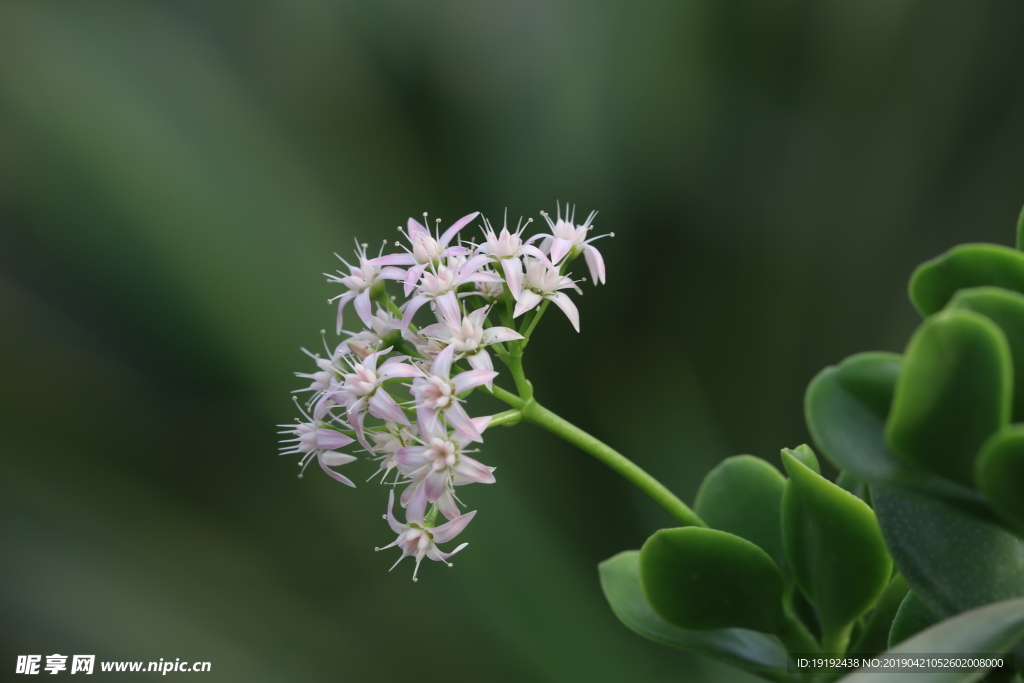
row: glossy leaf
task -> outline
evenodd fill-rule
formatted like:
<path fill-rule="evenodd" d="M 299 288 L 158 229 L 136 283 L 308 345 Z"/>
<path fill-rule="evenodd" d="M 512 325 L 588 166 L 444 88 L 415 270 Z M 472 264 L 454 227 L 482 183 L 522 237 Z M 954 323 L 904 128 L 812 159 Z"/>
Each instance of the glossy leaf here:
<path fill-rule="evenodd" d="M 782 602 L 783 582 L 779 569 L 766 552 L 750 541 L 722 531 L 696 527 L 659 530 L 649 538 L 640 551 L 640 574 L 644 595 L 655 612 L 667 622 L 684 629 L 702 630 L 728 628 L 741 628 L 770 633 L 779 633 L 783 624 Z"/>
<path fill-rule="evenodd" d="M 924 316 L 929 316 L 943 309 L 958 290 L 976 287 L 993 286 L 1024 293 L 1024 253 L 1004 246 L 989 244 L 964 244 L 956 247 L 917 268 L 911 278 L 909 290 L 911 300 L 916 309 Z"/>
<path fill-rule="evenodd" d="M 780 568 L 784 568 L 786 563 L 782 540 L 780 519 L 782 495 L 787 482 L 780 472 L 768 462 L 750 455 L 741 455 L 726 459 L 706 476 L 698 492 L 694 507 L 695 511 L 711 528 L 731 533 L 752 542 L 768 553 Z"/>
<path fill-rule="evenodd" d="M 974 460 L 983 442 L 994 432 L 1008 423 L 1011 404 L 1012 364 L 1006 338 L 998 327 L 986 317 L 969 311 L 948 310 L 928 318 L 913 336 L 904 357 L 904 368 L 898 380 L 886 429 L 887 442 L 894 453 L 912 463 L 967 486 L 973 485 Z"/>
<path fill-rule="evenodd" d="M 1016 244 L 1018 250 L 1024 250 L 1024 209 L 1023 207 L 1018 217 L 1016 236 Z"/>
<path fill-rule="evenodd" d="M 942 619 L 920 597 L 916 592 L 910 591 L 905 597 L 892 623 L 888 639 L 888 643 L 890 648 L 908 639 L 938 623 Z"/>
<path fill-rule="evenodd" d="M 888 651 L 889 655 L 938 653 L 973 654 L 993 654 L 1009 652 L 1024 636 L 1024 599 L 1015 599 L 988 605 L 956 616 L 931 627 Z M 856 672 L 841 679 L 841 683 L 904 683 L 908 680 L 906 672 L 881 673 Z M 953 671 L 926 674 L 929 683 L 969 683 L 985 676 L 985 669 L 969 673 Z"/>
<path fill-rule="evenodd" d="M 896 574 L 889 583 L 874 607 L 862 633 L 854 646 L 850 651 L 856 653 L 870 655 L 879 653 L 887 649 L 890 643 L 889 638 L 894 620 L 910 589 L 909 585 L 901 574 Z"/>
<path fill-rule="evenodd" d="M 874 486 L 938 498 L 948 504 L 980 516 L 991 514 L 983 498 L 973 489 L 948 481 L 895 456 L 885 442 L 885 427 L 897 379 L 902 368 L 900 355 L 886 353 L 863 353 L 849 357 L 838 366 L 826 368 L 813 379 L 808 388 L 805 399 L 805 410 L 808 428 L 821 453 L 837 467 L 852 476 Z"/>
<path fill-rule="evenodd" d="M 705 631 L 685 630 L 667 623 L 654 612 L 644 597 L 639 574 L 640 551 L 627 551 L 619 554 L 599 564 L 600 581 L 603 591 L 615 615 L 631 630 L 660 644 L 703 655 L 769 678 L 785 679 L 786 652 L 774 638 L 752 631 L 741 629 L 724 629 Z"/>
<path fill-rule="evenodd" d="M 889 581 L 892 565 L 872 510 L 863 501 L 820 476 L 788 454 L 783 452 L 783 462 L 789 475 L 789 482 L 783 498 L 783 538 L 788 559 L 801 589 L 818 611 L 824 640 L 837 642 L 843 639 L 854 621 L 871 609 Z"/>
<path fill-rule="evenodd" d="M 988 498 L 991 504 L 1012 529 L 1020 536 L 1024 536 L 1024 425 L 1015 425 L 992 436 L 983 447 L 976 464 L 976 482 L 978 487 Z"/>
<path fill-rule="evenodd" d="M 951 308 L 969 310 L 983 315 L 999 326 L 1007 340 L 1012 360 L 1013 374 L 1012 392 L 1013 400 L 1011 420 L 1015 422 L 1024 421 L 1024 294 L 993 287 L 983 287 L 959 291 L 953 298 L 950 304 Z"/>
<path fill-rule="evenodd" d="M 1024 541 L 996 525 L 937 506 L 902 497 L 880 490 L 873 490 L 872 501 L 884 537 L 898 569 L 915 591 L 942 615 L 946 616 L 994 602 L 1024 595 Z"/>
<path fill-rule="evenodd" d="M 814 451 L 807 444 L 803 444 L 792 449 L 786 448 L 781 450 L 800 462 L 817 474 L 821 474 L 820 464 Z"/>

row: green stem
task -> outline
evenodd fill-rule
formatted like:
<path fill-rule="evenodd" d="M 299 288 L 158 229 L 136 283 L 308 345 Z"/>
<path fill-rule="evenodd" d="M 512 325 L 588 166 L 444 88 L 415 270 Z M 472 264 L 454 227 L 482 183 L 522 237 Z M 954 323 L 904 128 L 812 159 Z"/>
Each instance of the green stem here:
<path fill-rule="evenodd" d="M 822 633 L 822 652 L 839 655 L 846 652 L 849 644 L 853 623 L 833 633 Z"/>
<path fill-rule="evenodd" d="M 521 333 L 524 338 L 521 344 L 521 348 L 525 348 L 533 331 L 550 303 L 550 300 L 546 299 L 541 303 L 535 315 L 533 317 L 525 331 Z"/>
<path fill-rule="evenodd" d="M 494 415 L 492 416 L 488 426 L 490 427 L 499 426 L 513 426 L 522 420 L 522 412 L 517 409 L 512 409 Z"/>
<path fill-rule="evenodd" d="M 668 489 L 648 473 L 611 447 L 542 406 L 535 401 L 524 401 L 521 410 L 523 419 L 539 426 L 558 436 L 599 460 L 642 491 L 667 511 L 680 525 L 706 527 L 706 523 Z"/>

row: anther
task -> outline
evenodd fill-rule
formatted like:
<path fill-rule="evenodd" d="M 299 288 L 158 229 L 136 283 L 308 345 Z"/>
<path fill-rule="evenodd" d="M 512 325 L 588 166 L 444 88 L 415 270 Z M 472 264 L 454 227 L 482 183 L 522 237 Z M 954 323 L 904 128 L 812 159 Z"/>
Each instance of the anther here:
<path fill-rule="evenodd" d="M 418 578 L 414 577 L 413 577 L 412 581 L 414 582 L 418 582 Z"/>
<path fill-rule="evenodd" d="M 608 234 L 610 235 L 608 236 L 615 237 L 615 234 L 616 233 L 612 232 Z"/>
<path fill-rule="evenodd" d="M 375 552 L 379 552 L 380 550 L 380 548 L 379 547 L 375 547 L 374 550 Z"/>

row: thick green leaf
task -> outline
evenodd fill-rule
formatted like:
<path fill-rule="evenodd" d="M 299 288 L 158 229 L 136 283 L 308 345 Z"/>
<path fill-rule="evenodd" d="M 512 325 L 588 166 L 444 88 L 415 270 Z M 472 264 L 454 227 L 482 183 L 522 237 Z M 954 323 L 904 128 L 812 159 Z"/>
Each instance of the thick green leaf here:
<path fill-rule="evenodd" d="M 941 617 L 936 614 L 933 609 L 924 602 L 917 593 L 910 591 L 905 597 L 892 623 L 888 639 L 888 644 L 890 648 L 908 639 L 941 621 Z"/>
<path fill-rule="evenodd" d="M 849 652 L 868 655 L 880 653 L 890 645 L 889 637 L 894 620 L 910 589 L 909 585 L 900 574 L 896 574 L 890 582 L 874 607 L 862 633 Z"/>
<path fill-rule="evenodd" d="M 964 244 L 956 247 L 917 268 L 911 278 L 909 290 L 912 303 L 923 316 L 929 316 L 944 308 L 958 290 L 976 287 L 993 286 L 1024 293 L 1024 254 L 1017 250 L 994 244 Z"/>
<path fill-rule="evenodd" d="M 873 606 L 885 588 L 891 576 L 892 562 L 887 552 L 873 512 L 863 501 L 820 476 L 788 454 L 783 452 L 783 462 L 789 475 L 789 482 L 783 498 L 782 522 L 784 543 L 788 559 L 801 589 L 818 611 L 826 650 L 833 651 L 845 650 L 845 642 L 853 623 Z"/>
<path fill-rule="evenodd" d="M 944 617 L 994 602 L 1024 595 L 1024 541 L 996 525 L 937 506 L 906 498 L 880 490 L 872 490 L 872 500 L 885 541 L 900 572 L 920 596 Z"/>
<path fill-rule="evenodd" d="M 835 483 L 840 487 L 861 499 L 870 505 L 869 490 L 867 484 L 847 471 L 844 470 L 839 473 Z"/>
<path fill-rule="evenodd" d="M 768 462 L 750 455 L 741 455 L 726 459 L 706 476 L 698 492 L 694 507 L 696 513 L 712 528 L 728 532 L 752 542 L 768 553 L 779 567 L 784 569 L 786 565 L 781 533 L 780 515 L 782 496 L 787 482 L 780 472 Z"/>
<path fill-rule="evenodd" d="M 972 489 L 946 480 L 895 456 L 885 443 L 885 427 L 897 379 L 902 368 L 900 356 L 887 353 L 863 353 L 849 357 L 837 367 L 826 368 L 813 379 L 805 396 L 805 412 L 809 430 L 820 451 L 838 468 L 873 486 L 938 498 L 950 505 L 980 516 L 992 515 L 982 496 Z"/>
<path fill-rule="evenodd" d="M 953 298 L 950 304 L 951 308 L 970 310 L 985 316 L 1000 327 L 1007 340 L 1014 368 L 1012 389 L 1013 401 L 1011 420 L 1015 422 L 1024 422 L 1024 295 L 997 287 L 983 287 L 959 291 Z"/>
<path fill-rule="evenodd" d="M 817 474 L 821 474 L 820 464 L 814 451 L 805 443 L 793 449 L 786 448 L 781 451 L 788 454 L 806 466 Z"/>
<path fill-rule="evenodd" d="M 746 539 L 718 530 L 694 527 L 659 530 L 645 542 L 640 555 L 640 574 L 644 595 L 655 612 L 664 620 L 681 628 L 697 630 L 741 628 L 770 633 L 780 633 L 784 622 L 782 608 L 783 580 L 778 568 L 765 551 Z"/>
<path fill-rule="evenodd" d="M 723 629 L 707 631 L 697 631 L 682 629 L 667 623 L 654 612 L 644 597 L 639 576 L 640 551 L 627 551 L 619 554 L 599 564 L 601 586 L 614 613 L 628 628 L 645 637 L 661 644 L 700 654 L 769 678 L 785 679 L 786 652 L 774 638 L 752 631 L 741 629 Z"/>
<path fill-rule="evenodd" d="M 973 485 L 975 456 L 984 441 L 995 431 L 1008 424 L 1011 405 L 1012 363 L 1005 335 L 994 323 L 984 316 L 965 310 L 946 310 L 927 319 L 913 336 L 904 357 L 904 367 L 898 381 L 887 425 L 887 441 L 893 452 L 912 463 L 967 486 Z"/>
<path fill-rule="evenodd" d="M 1024 250 L 1024 208 L 1022 208 L 1018 218 L 1016 237 L 1017 250 Z"/>
<path fill-rule="evenodd" d="M 889 650 L 889 655 L 942 653 L 957 654 L 995 654 L 1009 652 L 1024 636 L 1024 599 L 1013 599 L 989 605 L 961 614 L 940 623 Z M 841 679 L 841 683 L 907 683 L 907 674 L 902 672 L 884 673 L 856 672 Z M 969 683 L 985 676 L 985 669 L 967 673 L 952 671 L 927 674 L 929 683 Z"/>
<path fill-rule="evenodd" d="M 992 436 L 984 445 L 976 463 L 976 482 L 978 487 L 988 498 L 991 504 L 1004 519 L 1020 536 L 1024 536 L 1024 425 L 1014 425 Z"/>

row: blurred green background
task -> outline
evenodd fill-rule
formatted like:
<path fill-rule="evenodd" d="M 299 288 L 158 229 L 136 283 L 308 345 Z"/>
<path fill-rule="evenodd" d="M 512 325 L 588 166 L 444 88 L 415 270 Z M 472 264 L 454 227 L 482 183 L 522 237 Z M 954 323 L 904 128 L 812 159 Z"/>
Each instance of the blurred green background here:
<path fill-rule="evenodd" d="M 298 348 L 320 346 L 318 331 L 334 323 L 325 278 L 357 238 L 374 243 L 423 210 L 449 221 L 473 210 L 535 217 L 560 199 L 598 210 L 610 282 L 579 299 L 584 334 L 577 337 L 561 314 L 546 318 L 526 360 L 541 401 L 618 447 L 690 501 L 703 474 L 728 454 L 754 453 L 777 461 L 778 449 L 808 440 L 801 411 L 803 387 L 819 369 L 861 349 L 901 350 L 916 321 L 904 290 L 912 266 L 963 240 L 1009 243 L 1024 194 L 1024 4 L 992 1 L 441 2 L 292 0 L 140 2 L 1 0 L 0 25 L 0 669 L 7 680 L 17 654 L 94 654 L 104 660 L 208 659 L 216 681 L 607 681 L 750 680 L 725 668 L 645 642 L 618 624 L 601 599 L 595 563 L 642 541 L 671 518 L 593 461 L 527 425 L 489 434 L 481 460 L 498 467 L 496 486 L 466 489 L 464 500 L 480 514 L 464 535 L 471 544 L 450 570 L 430 562 L 413 585 L 410 562 L 387 574 L 398 552 L 372 553 L 389 540 L 380 487 L 344 488 L 322 475 L 296 479 L 295 458 L 276 458 L 276 424 L 293 419 L 289 392 L 310 365 Z"/>

